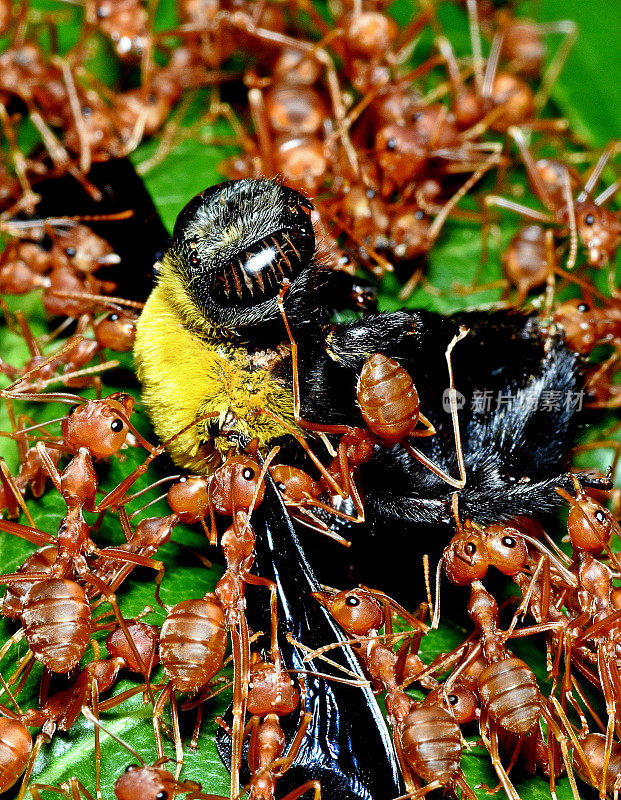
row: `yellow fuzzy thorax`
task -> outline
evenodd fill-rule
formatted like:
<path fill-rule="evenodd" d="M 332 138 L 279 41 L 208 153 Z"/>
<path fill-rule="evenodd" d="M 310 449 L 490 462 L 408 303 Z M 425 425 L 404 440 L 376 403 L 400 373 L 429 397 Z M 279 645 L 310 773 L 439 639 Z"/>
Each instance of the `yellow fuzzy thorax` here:
<path fill-rule="evenodd" d="M 190 428 L 166 447 L 176 464 L 195 473 L 209 474 L 214 467 L 209 430 L 210 423 L 227 424 L 228 429 L 259 440 L 260 447 L 267 448 L 273 439 L 285 435 L 287 430 L 266 415 L 252 413 L 257 409 L 267 408 L 293 425 L 293 403 L 291 387 L 276 380 L 267 369 L 253 367 L 248 351 L 242 346 L 216 338 L 213 331 L 197 335 L 187 328 L 197 329 L 197 314 L 177 277 L 166 270 L 151 294 L 137 323 L 134 352 L 138 377 L 143 386 L 142 401 L 150 416 L 156 433 L 161 441 L 165 441 L 189 424 Z M 232 443 L 223 437 L 216 437 L 215 449 L 225 456 Z M 216 414 L 218 418 L 195 421 L 206 413 Z"/>

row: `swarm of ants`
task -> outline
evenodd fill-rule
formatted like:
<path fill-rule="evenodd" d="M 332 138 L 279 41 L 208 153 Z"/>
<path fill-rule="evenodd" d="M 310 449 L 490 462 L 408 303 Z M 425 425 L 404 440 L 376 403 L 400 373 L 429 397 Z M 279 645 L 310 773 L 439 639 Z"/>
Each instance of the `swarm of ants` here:
<path fill-rule="evenodd" d="M 55 11 L 0 0 L 0 199 L 2 346 L 0 501 L 4 636 L 0 646 L 0 792 L 12 797 L 135 798 L 417 800 L 437 790 L 471 800 L 495 791 L 513 800 L 530 796 L 525 779 L 539 771 L 544 796 L 617 798 L 621 790 L 621 562 L 618 552 L 621 504 L 612 483 L 620 450 L 613 414 L 620 407 L 621 307 L 614 266 L 621 235 L 617 140 L 593 153 L 548 101 L 579 31 L 570 19 L 541 24 L 483 0 L 458 3 L 469 36 L 468 52 L 459 54 L 441 22 L 443 4 L 421 0 L 400 26 L 384 1 L 272 2 L 57 0 Z M 271 299 L 269 329 L 278 346 L 252 352 L 255 373 L 286 354 L 289 414 L 268 402 L 222 419 L 210 409 L 156 438 L 140 403 L 131 355 L 150 283 L 144 272 L 166 270 L 166 234 L 135 171 L 122 165 L 122 185 L 111 188 L 113 171 L 148 138 L 134 163 L 147 182 L 186 141 L 225 148 L 218 173 L 235 184 L 201 194 L 180 214 L 169 252 L 187 245 L 187 228 L 214 191 L 268 194 L 266 177 L 286 186 L 289 221 L 271 237 L 272 273 L 245 269 L 268 245 L 245 249 L 212 290 L 237 310 L 233 330 L 259 291 Z M 497 299 L 480 311 L 442 318 L 414 308 L 419 297 L 443 299 L 426 274 L 426 256 L 451 233 L 453 220 L 481 237 L 483 261 L 512 214 L 522 219 L 492 283 L 482 283 L 483 262 L 469 286 L 442 278 L 465 305 L 489 288 Z M 377 316 L 377 293 L 394 278 L 407 312 Z M 372 588 L 361 582 L 356 537 L 376 549 Z M 322 359 L 345 363 L 353 405 L 348 408 Z M 576 444 L 577 423 L 597 422 L 604 435 Z M 89 768 L 77 773 L 65 743 L 78 742 Z M 518 437 L 525 465 L 521 478 L 509 473 Z M 325 276 L 300 290 L 298 267 Z M 579 469 L 585 451 L 596 455 L 601 472 Z M 187 443 L 198 426 L 212 434 L 191 451 Z M 412 364 L 404 354 L 408 342 L 431 366 Z M 494 393 L 483 380 L 486 359 L 494 363 Z M 392 526 L 420 540 L 383 536 Z M 236 338 L 208 333 L 225 350 Z M 451 621 L 450 605 L 467 607 L 463 618 Z M 315 575 L 337 575 L 338 587 L 322 583 Z M 513 190 L 516 173 L 526 187 L 519 198 Z M 97 72 L 102 52 L 111 74 Z M 368 350 L 351 345 L 360 332 Z M 66 21 L 76 34 L 67 46 Z"/>

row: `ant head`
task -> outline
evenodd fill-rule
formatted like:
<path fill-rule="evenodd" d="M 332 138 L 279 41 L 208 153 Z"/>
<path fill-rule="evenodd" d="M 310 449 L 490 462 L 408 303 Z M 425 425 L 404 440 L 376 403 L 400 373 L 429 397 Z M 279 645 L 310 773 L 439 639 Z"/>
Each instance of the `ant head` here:
<path fill-rule="evenodd" d="M 575 210 L 577 232 L 588 253 L 589 264 L 594 267 L 604 267 L 617 250 L 621 236 L 621 225 L 618 214 L 614 213 L 591 202 L 576 203 Z"/>
<path fill-rule="evenodd" d="M 425 254 L 429 250 L 430 244 L 429 231 L 431 224 L 429 217 L 417 206 L 401 209 L 391 222 L 390 233 L 390 242 L 391 250 L 398 260 L 409 260 Z"/>
<path fill-rule="evenodd" d="M 556 488 L 556 492 L 568 502 L 570 506 L 567 524 L 572 545 L 575 549 L 585 551 L 595 555 L 599 554 L 607 545 L 614 532 L 619 533 L 619 526 L 610 511 L 587 495 L 575 476 L 571 476 L 576 493 L 575 498 L 561 488 Z"/>
<path fill-rule="evenodd" d="M 156 662 L 156 651 L 159 638 L 159 628 L 140 621 L 135 621 L 127 626 L 129 632 L 144 665 L 151 669 Z M 125 632 L 118 627 L 107 636 L 106 647 L 108 654 L 111 658 L 118 657 L 122 658 L 130 671 L 137 673 L 142 671 L 143 666 L 139 664 L 127 640 Z"/>
<path fill-rule="evenodd" d="M 135 401 L 131 396 L 123 393 L 118 393 L 101 400 L 90 400 L 76 407 L 61 423 L 62 434 L 67 445 L 77 450 L 81 447 L 86 448 L 93 458 L 106 458 L 118 452 L 124 443 L 130 428 L 128 419 Z"/>
<path fill-rule="evenodd" d="M 93 272 L 101 266 L 118 263 L 120 259 L 108 242 L 94 233 L 89 227 L 75 222 L 67 227 L 59 228 L 50 254 L 54 266 L 69 266 L 81 272 L 88 274 Z"/>
<path fill-rule="evenodd" d="M 270 468 L 271 475 L 278 489 L 289 501 L 300 502 L 311 497 L 318 497 L 320 490 L 315 482 L 309 474 L 298 468 L 280 464 Z"/>
<path fill-rule="evenodd" d="M 259 464 L 255 461 L 245 456 L 231 456 L 213 474 L 210 488 L 211 500 L 216 511 L 221 514 L 232 515 L 234 511 L 241 510 L 247 511 L 260 505 L 264 496 L 265 488 Z"/>
<path fill-rule="evenodd" d="M 484 577 L 490 564 L 490 558 L 484 537 L 467 519 L 445 549 L 442 558 L 445 572 L 450 581 L 457 585 L 468 585 L 474 580 L 479 580 Z"/>
<path fill-rule="evenodd" d="M 552 320 L 563 328 L 566 344 L 572 349 L 583 354 L 590 353 L 597 341 L 598 335 L 597 325 L 595 325 L 598 309 L 593 308 L 592 304 L 582 299 L 571 299 L 559 305 L 552 315 Z"/>
<path fill-rule="evenodd" d="M 371 631 L 380 629 L 384 621 L 383 605 L 367 591 L 358 588 L 332 594 L 325 592 L 317 592 L 312 594 L 330 613 L 338 623 L 348 633 L 354 636 L 367 636 Z"/>
<path fill-rule="evenodd" d="M 95 334 L 99 346 L 109 348 L 118 352 L 127 352 L 132 349 L 135 337 L 137 315 L 133 312 L 119 309 L 108 314 L 95 325 Z"/>
<path fill-rule="evenodd" d="M 205 518 L 208 512 L 209 504 L 209 499 L 208 495 L 209 483 L 205 477 L 199 476 L 189 476 L 173 484 L 167 493 L 167 500 L 172 511 L 186 524 L 191 524 Z"/>
<path fill-rule="evenodd" d="M 498 524 L 488 526 L 484 529 L 485 539 L 490 564 L 506 575 L 516 575 L 524 568 L 528 559 L 528 550 L 525 542 L 517 529 L 510 526 Z"/>
<path fill-rule="evenodd" d="M 462 523 L 459 517 L 458 498 L 458 493 L 455 492 L 452 497 L 452 511 L 457 531 L 445 549 L 441 560 L 446 574 L 450 581 L 458 585 L 466 585 L 475 580 L 479 580 L 486 574 L 490 561 L 482 529 L 468 518 Z"/>
<path fill-rule="evenodd" d="M 172 800 L 177 793 L 178 784 L 170 773 L 161 767 L 149 766 L 139 766 L 131 764 L 117 780 L 114 786 L 114 791 L 118 800 L 168 800 Z"/>
<path fill-rule="evenodd" d="M 261 661 L 252 667 L 248 694 L 247 707 L 249 713 L 261 717 L 270 714 L 284 716 L 294 711 L 298 706 L 300 697 L 298 689 L 290 674 L 284 671 L 277 665 L 265 661 Z"/>
<path fill-rule="evenodd" d="M 382 193 L 386 196 L 390 195 L 395 188 L 399 188 L 417 177 L 425 166 L 428 157 L 426 137 L 415 127 L 410 125 L 388 124 L 380 129 L 375 138 L 375 152 L 383 174 Z"/>
<path fill-rule="evenodd" d="M 448 693 L 442 693 L 442 697 L 445 707 L 457 723 L 461 725 L 473 721 L 476 717 L 479 704 L 478 697 L 474 690 L 463 684 L 453 685 Z"/>

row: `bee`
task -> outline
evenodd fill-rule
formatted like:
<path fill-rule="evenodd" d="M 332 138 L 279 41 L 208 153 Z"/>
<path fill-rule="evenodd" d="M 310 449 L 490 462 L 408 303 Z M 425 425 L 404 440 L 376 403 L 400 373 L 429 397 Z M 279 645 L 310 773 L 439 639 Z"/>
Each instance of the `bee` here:
<path fill-rule="evenodd" d="M 213 186 L 192 199 L 177 217 L 171 244 L 156 266 L 157 283 L 137 324 L 135 351 L 138 376 L 143 385 L 143 400 L 159 437 L 164 441 L 194 421 L 203 418 L 171 443 L 169 453 L 179 466 L 205 475 L 213 471 L 230 448 L 232 436 L 258 440 L 261 449 L 288 433 L 274 418 L 255 413 L 264 407 L 295 428 L 291 383 L 290 345 L 283 343 L 284 333 L 278 306 L 278 293 L 285 279 L 293 285 L 287 297 L 288 313 L 297 324 L 295 333 L 308 340 L 303 331 L 312 323 L 319 341 L 330 323 L 321 296 L 323 285 L 347 284 L 346 302 L 359 303 L 360 285 L 344 273 L 335 274 L 315 261 L 314 207 L 301 193 L 273 181 L 244 179 Z M 317 351 L 317 341 L 309 350 Z"/>
<path fill-rule="evenodd" d="M 302 194 L 275 181 L 246 179 L 213 186 L 190 201 L 177 218 L 171 244 L 159 262 L 157 283 L 137 324 L 135 355 L 145 403 L 161 441 L 188 427 L 168 448 L 178 466 L 209 475 L 231 448 L 231 443 L 257 439 L 261 450 L 292 439 L 288 431 L 295 430 L 291 346 L 281 319 L 278 294 L 286 280 L 290 285 L 283 302 L 297 350 L 301 418 L 322 425 L 365 426 L 356 397 L 356 385 L 366 358 L 378 352 L 403 364 L 419 389 L 421 405 L 437 434 L 417 441 L 424 456 L 450 474 L 456 474 L 457 456 L 445 397 L 447 384 L 445 350 L 463 326 L 471 331 L 453 354 L 456 386 L 462 396 L 461 427 L 467 480 L 459 501 L 465 509 L 486 523 L 526 513 L 549 512 L 559 503 L 553 486 L 571 486 L 565 464 L 578 419 L 577 406 L 566 402 L 583 391 L 584 371 L 580 356 L 567 350 L 560 336 L 545 331 L 533 316 L 512 312 L 468 311 L 449 317 L 418 309 L 372 314 L 348 323 L 335 323 L 333 310 L 348 306 L 359 293 L 348 275 L 325 268 L 315 255 L 314 207 Z M 398 443 L 389 449 L 378 446 L 372 460 L 360 470 L 370 529 L 378 530 L 375 520 L 397 520 L 405 526 L 451 525 L 451 487 Z M 553 408 L 543 402 L 553 392 L 559 401 Z M 476 405 L 481 396 L 494 400 L 487 406 Z"/>

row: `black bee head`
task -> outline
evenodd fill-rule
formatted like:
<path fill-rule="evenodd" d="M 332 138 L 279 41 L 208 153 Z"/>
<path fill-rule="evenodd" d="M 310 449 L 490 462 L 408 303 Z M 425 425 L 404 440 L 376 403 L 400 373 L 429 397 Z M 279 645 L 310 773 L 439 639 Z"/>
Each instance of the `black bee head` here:
<path fill-rule="evenodd" d="M 241 327 L 276 318 L 278 314 L 277 299 L 280 288 L 286 279 L 293 282 L 300 273 L 311 265 L 315 250 L 315 238 L 310 216 L 313 207 L 309 200 L 295 190 L 269 180 L 244 179 L 224 183 L 211 187 L 192 199 L 180 213 L 175 225 L 170 253 L 172 269 L 179 275 L 191 300 L 206 319 L 226 327 Z"/>

